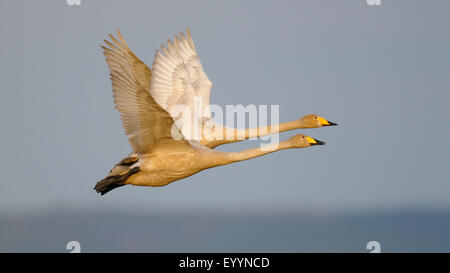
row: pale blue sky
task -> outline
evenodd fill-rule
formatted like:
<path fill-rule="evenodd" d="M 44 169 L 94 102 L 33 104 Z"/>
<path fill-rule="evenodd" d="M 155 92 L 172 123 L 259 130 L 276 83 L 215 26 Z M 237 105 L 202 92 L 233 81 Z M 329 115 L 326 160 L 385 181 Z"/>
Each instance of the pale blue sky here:
<path fill-rule="evenodd" d="M 197 209 L 240 210 L 370 210 L 404 208 L 450 208 L 449 162 L 450 42 L 450 1 L 416 1 L 382 0 L 382 7 L 369 7 L 364 0 L 338 1 L 166 1 L 82 1 L 81 7 L 68 7 L 64 1 L 0 1 L 0 76 L 2 95 L 0 102 L 0 121 L 2 125 L 0 199 L 1 211 L 53 209 L 63 207 L 80 209 L 91 208 L 159 210 Z M 124 187 L 101 197 L 92 190 L 96 182 L 104 177 L 113 165 L 130 151 L 118 114 L 113 105 L 108 71 L 100 47 L 102 39 L 119 27 L 130 46 L 142 60 L 151 65 L 155 48 L 189 25 L 202 63 L 213 84 L 211 104 L 280 104 L 280 121 L 288 121 L 313 112 L 339 123 L 338 127 L 306 130 L 302 132 L 327 142 L 326 146 L 279 152 L 257 159 L 205 171 L 162 188 Z M 258 145 L 253 141 L 222 148 L 227 151 L 246 149 Z M 280 136 L 281 141 L 298 132 L 290 132 Z"/>

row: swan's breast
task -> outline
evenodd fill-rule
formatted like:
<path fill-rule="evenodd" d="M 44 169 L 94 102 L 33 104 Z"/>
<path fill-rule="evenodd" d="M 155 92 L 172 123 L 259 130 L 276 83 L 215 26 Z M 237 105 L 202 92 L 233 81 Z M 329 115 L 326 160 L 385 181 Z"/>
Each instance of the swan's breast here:
<path fill-rule="evenodd" d="M 140 172 L 131 177 L 129 181 L 130 184 L 144 186 L 163 186 L 180 179 L 187 177 L 205 169 L 220 165 L 224 159 L 225 153 L 206 148 L 204 149 L 195 149 L 190 152 L 165 153 L 149 155 L 139 160 L 140 164 Z"/>
<path fill-rule="evenodd" d="M 172 153 L 170 154 L 156 155 L 145 158 L 141 164 L 141 169 L 146 172 L 163 171 L 167 171 L 188 170 L 195 167 L 196 163 L 197 155 L 196 153 Z"/>

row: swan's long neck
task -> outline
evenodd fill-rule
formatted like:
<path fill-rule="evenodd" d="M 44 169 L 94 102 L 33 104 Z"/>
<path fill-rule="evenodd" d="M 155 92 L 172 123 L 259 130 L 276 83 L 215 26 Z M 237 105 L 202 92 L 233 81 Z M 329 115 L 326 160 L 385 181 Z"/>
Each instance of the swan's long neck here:
<path fill-rule="evenodd" d="M 292 142 L 288 141 L 283 141 L 283 142 L 266 145 L 262 147 L 247 150 L 239 152 L 237 152 L 225 153 L 225 158 L 223 162 L 224 164 L 223 165 L 255 158 L 258 157 L 271 153 L 282 150 L 287 149 L 294 148 L 296 147 L 290 143 Z"/>
<path fill-rule="evenodd" d="M 286 122 L 274 125 L 263 126 L 255 128 L 238 129 L 232 128 L 227 128 L 225 132 L 228 136 L 232 135 L 234 141 L 242 140 L 242 138 L 246 139 L 259 137 L 267 135 L 275 134 L 281 132 L 290 131 L 288 130 L 298 129 L 302 128 L 303 124 L 298 120 Z"/>
<path fill-rule="evenodd" d="M 308 128 L 310 126 L 300 120 L 296 120 L 273 125 L 263 126 L 255 128 L 238 129 L 234 128 L 229 128 L 218 124 L 216 128 L 221 131 L 222 136 L 218 139 L 205 143 L 204 144 L 211 148 L 224 144 L 232 143 L 248 139 L 253 138 L 269 135 L 292 130 L 297 129 Z"/>

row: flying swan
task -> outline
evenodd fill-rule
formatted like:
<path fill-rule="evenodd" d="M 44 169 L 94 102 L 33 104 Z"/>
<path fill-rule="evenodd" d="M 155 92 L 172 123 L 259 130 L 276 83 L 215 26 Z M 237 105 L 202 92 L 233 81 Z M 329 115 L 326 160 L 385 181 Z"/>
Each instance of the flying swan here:
<path fill-rule="evenodd" d="M 125 131 L 133 150 L 131 154 L 114 166 L 107 177 L 97 183 L 94 189 L 102 195 L 114 189 L 128 184 L 139 186 L 164 186 L 172 182 L 192 175 L 202 170 L 231 163 L 250 159 L 283 149 L 302 148 L 326 143 L 305 135 L 296 135 L 282 142 L 239 152 L 225 152 L 213 150 L 217 146 L 242 140 L 297 129 L 338 125 L 316 115 L 308 115 L 296 120 L 272 126 L 244 129 L 229 128 L 212 122 L 209 101 L 212 84 L 202 67 L 188 27 L 186 36 L 180 32 L 179 37 L 174 35 L 174 41 L 168 40 L 167 45 L 156 51 L 152 70 L 146 65 L 131 51 L 118 29 L 117 38 L 109 34 L 111 41 L 104 40 L 107 46 L 101 46 L 110 70 L 115 106 L 119 111 Z M 195 98 L 200 98 L 202 110 L 198 118 L 192 120 L 176 119 L 180 114 L 177 106 L 184 105 L 190 112 L 194 111 Z M 190 129 L 195 124 L 203 130 L 198 138 L 192 137 Z"/>

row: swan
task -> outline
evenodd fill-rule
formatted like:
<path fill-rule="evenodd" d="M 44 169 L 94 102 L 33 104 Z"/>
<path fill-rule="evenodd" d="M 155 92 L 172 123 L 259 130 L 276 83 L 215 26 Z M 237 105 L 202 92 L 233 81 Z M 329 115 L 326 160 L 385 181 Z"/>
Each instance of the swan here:
<path fill-rule="evenodd" d="M 115 107 L 119 111 L 125 131 L 133 151 L 130 155 L 115 165 L 106 178 L 98 182 L 94 189 L 102 195 L 114 189 L 125 185 L 148 186 L 164 186 L 170 183 L 192 175 L 202 170 L 253 158 L 277 151 L 294 148 L 304 148 L 316 145 L 324 145 L 324 142 L 305 135 L 297 135 L 285 141 L 239 152 L 230 153 L 213 150 L 217 146 L 242 140 L 302 128 L 313 128 L 338 125 L 317 115 L 308 115 L 296 120 L 277 125 L 246 129 L 229 128 L 213 122 L 209 108 L 209 100 L 212 83 L 203 70 L 188 27 L 185 36 L 181 31 L 178 38 L 175 34 L 174 41 L 168 40 L 167 45 L 156 51 L 152 70 L 146 65 L 132 52 L 118 29 L 116 39 L 113 35 L 109 35 L 112 42 L 104 39 L 106 46 L 101 46 L 110 71 Z M 189 111 L 194 111 L 194 98 L 200 98 L 202 110 L 199 118 L 188 123 L 172 118 L 179 115 L 177 105 L 186 105 Z M 210 129 L 204 129 L 199 140 L 192 138 L 188 132 L 194 122 L 202 128 L 213 128 L 214 132 Z M 174 135 L 181 136 L 174 139 Z"/>

